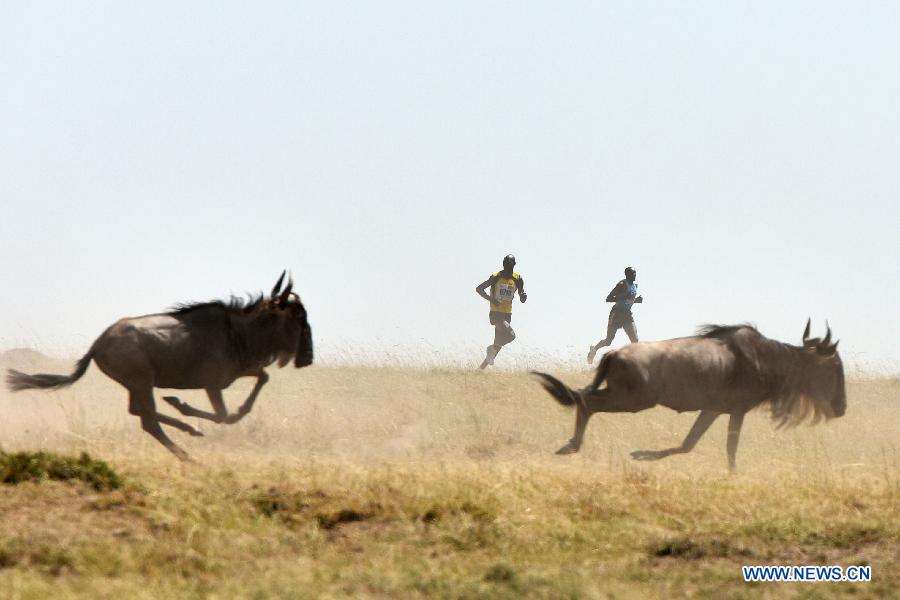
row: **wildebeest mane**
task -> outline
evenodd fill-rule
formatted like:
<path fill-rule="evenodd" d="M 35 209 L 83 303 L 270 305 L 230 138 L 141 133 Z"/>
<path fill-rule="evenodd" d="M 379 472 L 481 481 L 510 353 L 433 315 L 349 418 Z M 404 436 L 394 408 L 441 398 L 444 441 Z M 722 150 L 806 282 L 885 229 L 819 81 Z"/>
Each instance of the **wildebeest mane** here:
<path fill-rule="evenodd" d="M 234 312 L 249 313 L 255 310 L 261 306 L 265 299 L 265 295 L 261 293 L 257 295 L 249 295 L 245 298 L 232 295 L 227 301 L 217 300 L 202 302 L 191 302 L 179 303 L 173 306 L 167 314 L 173 316 L 181 316 L 204 309 L 219 309 L 225 312 Z"/>
<path fill-rule="evenodd" d="M 750 323 L 744 323 L 742 324 L 729 325 L 713 324 L 709 324 L 701 325 L 697 330 L 697 335 L 701 337 L 714 338 L 724 338 L 732 335 L 738 330 L 746 328 L 750 329 L 758 333 L 756 326 Z"/>
<path fill-rule="evenodd" d="M 270 362 L 274 359 L 269 343 L 262 331 L 256 327 L 247 327 L 240 324 L 241 320 L 227 319 L 227 336 L 230 347 L 239 364 L 243 367 L 249 367 L 255 364 Z M 219 300 L 183 303 L 175 305 L 168 314 L 177 317 L 195 314 L 205 310 L 211 310 L 223 315 L 249 315 L 265 305 L 266 298 L 264 294 L 243 296 L 231 296 L 227 301 Z"/>
<path fill-rule="evenodd" d="M 783 343 L 763 336 L 753 324 L 721 325 L 708 324 L 699 328 L 697 334 L 701 337 L 718 339 L 726 343 L 735 356 L 735 369 L 732 383 L 747 389 L 762 389 L 766 399 L 762 402 L 769 405 L 772 419 L 778 427 L 798 425 L 808 419 L 814 424 L 830 414 L 804 393 L 804 385 L 808 377 L 801 366 L 805 361 L 805 352 L 803 348 Z"/>

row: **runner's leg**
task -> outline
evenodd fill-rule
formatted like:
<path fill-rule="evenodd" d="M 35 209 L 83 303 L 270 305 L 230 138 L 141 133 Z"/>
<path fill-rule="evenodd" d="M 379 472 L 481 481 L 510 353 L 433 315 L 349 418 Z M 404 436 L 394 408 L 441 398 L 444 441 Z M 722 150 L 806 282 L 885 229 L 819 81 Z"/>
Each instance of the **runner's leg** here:
<path fill-rule="evenodd" d="M 587 357 L 587 361 L 590 365 L 592 363 L 597 351 L 601 348 L 611 344 L 619 327 L 613 312 L 611 311 L 609 316 L 606 337 L 595 345 L 590 346 L 589 352 Z"/>
<path fill-rule="evenodd" d="M 485 357 L 479 368 L 484 369 L 488 366 L 493 365 L 496 356 L 502 344 L 500 342 L 503 336 L 501 329 L 503 322 L 498 320 L 499 318 L 496 313 L 492 312 L 489 315 L 490 323 L 495 327 L 494 344 L 487 346 Z"/>
<path fill-rule="evenodd" d="M 638 336 L 636 325 L 633 319 L 622 327 L 629 338 L 632 344 L 639 341 Z"/>
<path fill-rule="evenodd" d="M 605 338 L 596 344 L 596 348 L 599 348 L 607 346 L 611 344 L 620 325 L 616 322 L 617 320 L 613 312 L 611 312 L 608 321 L 607 333 Z"/>
<path fill-rule="evenodd" d="M 509 322 L 510 321 L 502 320 L 495 328 L 494 351 L 492 359 L 496 357 L 502 347 L 510 343 L 515 339 L 516 335 Z"/>
<path fill-rule="evenodd" d="M 495 345 L 502 346 L 512 342 L 515 339 L 516 335 L 509 322 L 504 321 L 496 327 L 495 338 Z"/>

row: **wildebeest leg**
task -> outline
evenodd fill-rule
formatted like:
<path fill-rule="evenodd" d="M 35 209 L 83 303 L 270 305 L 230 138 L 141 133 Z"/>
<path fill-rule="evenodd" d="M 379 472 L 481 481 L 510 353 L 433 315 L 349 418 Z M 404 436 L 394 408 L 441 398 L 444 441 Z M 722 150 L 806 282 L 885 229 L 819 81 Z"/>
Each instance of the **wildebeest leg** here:
<path fill-rule="evenodd" d="M 215 413 L 212 419 L 218 423 L 224 423 L 228 415 L 226 406 L 225 405 L 221 389 L 215 388 L 207 388 L 206 392 Z"/>
<path fill-rule="evenodd" d="M 621 389 L 606 388 L 602 389 L 593 389 L 593 384 L 580 392 L 582 398 L 586 408 L 590 413 L 603 412 L 638 412 L 655 406 L 657 402 Z"/>
<path fill-rule="evenodd" d="M 193 436 L 203 436 L 204 434 L 190 425 L 172 417 L 157 412 L 157 419 L 163 424 L 169 425 L 186 432 Z"/>
<path fill-rule="evenodd" d="M 228 414 L 223 398 L 222 390 L 217 388 L 207 388 L 206 392 L 215 413 L 203 411 L 193 407 L 173 396 L 167 396 L 162 398 L 184 415 L 210 420 L 218 423 L 233 424 L 239 421 L 251 411 L 261 389 L 267 382 L 269 378 L 268 374 L 263 371 L 256 372 L 257 382 L 247 398 L 235 414 Z"/>
<path fill-rule="evenodd" d="M 224 422 L 227 424 L 233 424 L 239 421 L 250 412 L 255 402 L 262 387 L 267 383 L 269 376 L 264 371 L 260 371 L 257 376 L 257 382 L 249 395 L 245 401 L 234 414 L 226 416 Z"/>
<path fill-rule="evenodd" d="M 663 450 L 654 451 L 648 450 L 631 452 L 631 457 L 636 460 L 646 461 L 651 460 L 657 460 L 674 454 L 690 452 L 699 440 L 705 433 L 713 422 L 717 419 L 720 413 L 704 410 L 699 415 L 681 446 Z"/>
<path fill-rule="evenodd" d="M 221 390 L 211 390 L 207 389 L 207 394 L 217 413 L 212 413 L 194 408 L 178 398 L 174 396 L 164 396 L 162 399 L 172 406 L 184 415 L 213 421 L 217 423 L 223 422 L 226 415 L 225 407 L 221 395 Z M 213 391 L 218 393 L 217 399 L 214 399 Z M 219 404 L 217 407 L 217 400 Z"/>
<path fill-rule="evenodd" d="M 579 401 L 576 405 L 576 417 L 575 430 L 572 438 L 555 453 L 561 455 L 573 454 L 579 451 L 582 444 L 587 423 L 591 415 L 585 408 Z"/>
<path fill-rule="evenodd" d="M 581 445 L 588 420 L 593 413 L 600 412 L 637 412 L 654 406 L 654 402 L 648 402 L 608 388 L 600 390 L 593 390 L 590 386 L 575 393 L 576 419 L 574 436 L 562 447 L 558 450 L 556 454 L 571 454 L 579 451 Z"/>
<path fill-rule="evenodd" d="M 172 441 L 168 437 L 161 428 L 153 397 L 152 388 L 130 390 L 130 401 L 129 412 L 140 417 L 142 428 L 162 444 L 179 459 L 186 461 L 190 460 L 189 455 Z"/>
<path fill-rule="evenodd" d="M 740 433 L 744 417 L 744 413 L 731 413 L 728 427 L 727 450 L 730 471 L 734 471 L 736 467 L 736 452 L 739 440 Z"/>

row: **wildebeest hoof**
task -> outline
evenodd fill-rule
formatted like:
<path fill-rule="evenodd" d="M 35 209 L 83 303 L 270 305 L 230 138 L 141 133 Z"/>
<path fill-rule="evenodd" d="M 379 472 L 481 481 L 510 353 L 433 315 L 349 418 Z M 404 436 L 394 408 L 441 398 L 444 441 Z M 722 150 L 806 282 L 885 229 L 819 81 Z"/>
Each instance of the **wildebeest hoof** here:
<path fill-rule="evenodd" d="M 556 455 L 565 455 L 577 453 L 580 449 L 567 442 L 566 444 L 556 451 Z"/>
<path fill-rule="evenodd" d="M 196 429 L 193 429 L 193 430 L 189 432 L 191 436 L 196 437 L 204 437 L 204 433 Z"/>
<path fill-rule="evenodd" d="M 664 452 L 660 451 L 655 451 L 645 450 L 643 451 L 637 451 L 631 452 L 630 456 L 635 460 L 642 461 L 647 461 L 658 460 L 668 455 Z"/>
<path fill-rule="evenodd" d="M 180 449 L 176 449 L 168 448 L 181 462 L 187 464 L 197 464 L 195 460 L 188 454 L 179 448 Z"/>

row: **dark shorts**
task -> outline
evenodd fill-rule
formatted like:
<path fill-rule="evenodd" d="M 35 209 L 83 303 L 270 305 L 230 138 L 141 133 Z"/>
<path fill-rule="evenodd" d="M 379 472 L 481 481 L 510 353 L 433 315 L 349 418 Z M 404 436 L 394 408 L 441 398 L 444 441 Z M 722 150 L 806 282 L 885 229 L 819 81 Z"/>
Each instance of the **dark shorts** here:
<path fill-rule="evenodd" d="M 623 310 L 611 309 L 609 316 L 608 326 L 616 329 L 625 327 L 634 323 L 633 314 L 628 310 Z"/>
<path fill-rule="evenodd" d="M 501 324 L 504 322 L 511 323 L 511 313 L 507 313 L 495 311 L 491 311 L 489 314 L 489 321 L 492 326 L 496 326 Z"/>

